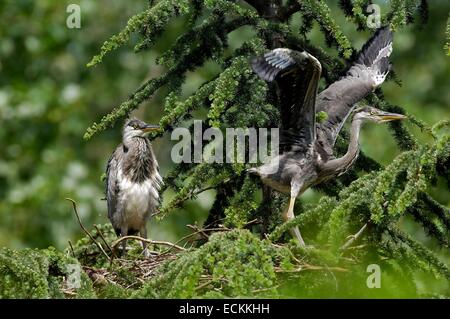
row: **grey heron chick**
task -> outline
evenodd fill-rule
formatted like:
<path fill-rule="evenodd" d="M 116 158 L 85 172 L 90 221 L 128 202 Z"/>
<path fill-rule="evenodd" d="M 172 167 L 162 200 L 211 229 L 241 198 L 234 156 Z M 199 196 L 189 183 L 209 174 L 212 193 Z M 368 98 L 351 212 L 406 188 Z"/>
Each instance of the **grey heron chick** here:
<path fill-rule="evenodd" d="M 122 142 L 113 153 L 108 162 L 106 173 L 106 193 L 108 212 L 108 217 L 118 237 L 119 236 L 135 235 L 139 233 L 141 237 L 147 238 L 147 231 L 146 224 L 151 215 L 155 213 L 160 201 L 159 192 L 163 183 L 158 164 L 152 148 L 151 142 L 147 136 L 148 132 L 160 129 L 155 125 L 150 125 L 138 119 L 130 119 L 124 124 Z M 146 243 L 142 242 L 144 255 L 149 256 Z M 122 254 L 126 254 L 126 240 L 122 241 Z"/>
<path fill-rule="evenodd" d="M 359 135 L 362 124 L 367 121 L 379 123 L 407 118 L 403 115 L 385 112 L 372 107 L 364 107 L 354 110 L 356 104 L 376 88 L 382 84 L 390 68 L 389 57 L 392 51 L 392 34 L 388 26 L 378 30 L 374 35 L 363 47 L 356 60 L 343 77 L 317 95 L 318 87 L 322 68 L 319 61 L 306 51 L 300 52 L 284 48 L 275 49 L 252 61 L 253 70 L 263 79 L 269 82 L 276 80 L 281 116 L 281 150 L 279 155 L 260 167 L 252 168 L 248 172 L 259 175 L 263 183 L 278 191 L 290 194 L 290 200 L 282 216 L 287 221 L 294 218 L 294 205 L 296 198 L 308 188 L 345 172 L 353 165 L 359 154 Z M 350 141 L 347 153 L 339 158 L 335 158 L 333 149 L 336 139 L 346 120 L 353 112 L 353 116 L 350 134 Z M 319 110 L 328 113 L 328 117 L 323 123 L 316 123 L 315 115 Z M 291 230 L 302 246 L 306 246 L 297 226 Z"/>

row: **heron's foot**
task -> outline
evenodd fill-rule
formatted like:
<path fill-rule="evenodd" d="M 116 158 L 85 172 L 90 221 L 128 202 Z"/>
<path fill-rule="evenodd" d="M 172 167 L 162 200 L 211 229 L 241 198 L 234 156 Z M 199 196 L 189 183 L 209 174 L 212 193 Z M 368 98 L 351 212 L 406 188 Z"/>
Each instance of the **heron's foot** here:
<path fill-rule="evenodd" d="M 146 248 L 148 247 L 144 248 L 143 253 L 142 253 L 145 258 L 147 258 L 151 256 L 151 255 L 148 249 Z"/>
<path fill-rule="evenodd" d="M 298 243 L 301 247 L 306 247 L 306 245 L 301 235 L 300 231 L 298 227 L 293 227 L 291 231 L 292 231 L 292 235 L 297 239 Z"/>
<path fill-rule="evenodd" d="M 122 247 L 120 253 L 120 257 L 126 257 L 127 253 L 126 240 L 123 240 L 122 245 Z"/>

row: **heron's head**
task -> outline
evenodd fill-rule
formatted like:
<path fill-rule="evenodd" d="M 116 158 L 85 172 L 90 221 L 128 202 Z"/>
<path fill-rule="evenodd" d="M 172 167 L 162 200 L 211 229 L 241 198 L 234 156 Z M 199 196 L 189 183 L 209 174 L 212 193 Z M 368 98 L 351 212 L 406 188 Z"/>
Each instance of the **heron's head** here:
<path fill-rule="evenodd" d="M 395 113 L 386 112 L 373 107 L 368 106 L 364 106 L 359 108 L 354 111 L 354 120 L 359 119 L 363 121 L 370 121 L 378 123 L 382 123 L 397 120 L 402 120 L 408 118 L 404 115 Z"/>
<path fill-rule="evenodd" d="M 144 122 L 138 119 L 129 119 L 125 124 L 123 133 L 124 139 L 126 139 L 136 137 L 142 137 L 149 133 L 149 132 L 154 131 L 159 129 L 159 125 L 151 125 Z"/>

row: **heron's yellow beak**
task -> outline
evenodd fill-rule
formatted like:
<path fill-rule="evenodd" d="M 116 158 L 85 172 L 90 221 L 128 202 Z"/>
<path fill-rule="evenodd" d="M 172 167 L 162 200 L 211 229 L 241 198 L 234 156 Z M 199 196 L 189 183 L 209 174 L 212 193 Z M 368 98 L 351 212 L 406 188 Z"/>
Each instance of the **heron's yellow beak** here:
<path fill-rule="evenodd" d="M 141 129 L 143 132 L 147 132 L 159 130 L 160 128 L 160 126 L 158 125 L 148 125 L 150 124 L 147 125 Z"/>
<path fill-rule="evenodd" d="M 390 121 L 407 119 L 407 116 L 400 114 L 395 113 L 383 112 L 383 113 L 378 115 L 378 117 L 382 120 L 380 121 L 386 122 Z"/>

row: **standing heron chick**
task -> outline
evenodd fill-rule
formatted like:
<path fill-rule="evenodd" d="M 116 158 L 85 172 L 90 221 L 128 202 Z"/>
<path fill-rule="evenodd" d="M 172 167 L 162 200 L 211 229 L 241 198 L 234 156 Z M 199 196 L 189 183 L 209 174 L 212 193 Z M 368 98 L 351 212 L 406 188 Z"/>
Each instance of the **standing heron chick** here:
<path fill-rule="evenodd" d="M 159 171 L 159 166 L 152 149 L 151 142 L 146 136 L 150 131 L 158 130 L 160 126 L 150 125 L 138 119 L 130 119 L 124 124 L 122 142 L 116 149 L 108 161 L 106 173 L 106 193 L 108 212 L 108 217 L 117 235 L 121 236 L 134 235 L 139 233 L 141 237 L 147 238 L 146 222 L 156 211 L 159 204 L 159 192 L 163 183 Z M 146 243 L 142 242 L 144 255 L 149 256 Z M 122 241 L 122 254 L 126 254 L 126 240 Z"/>

